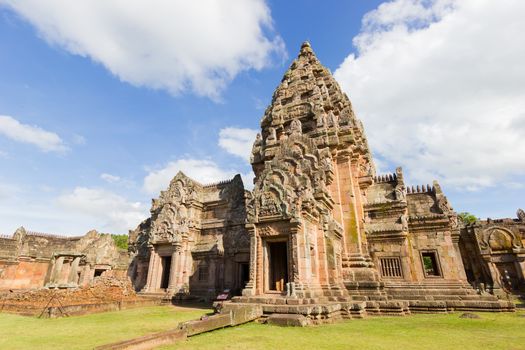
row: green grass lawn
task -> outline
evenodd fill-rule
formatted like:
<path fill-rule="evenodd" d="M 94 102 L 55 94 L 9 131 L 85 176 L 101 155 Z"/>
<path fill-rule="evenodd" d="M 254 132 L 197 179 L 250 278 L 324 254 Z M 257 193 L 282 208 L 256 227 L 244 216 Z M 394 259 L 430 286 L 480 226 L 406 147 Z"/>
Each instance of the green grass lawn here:
<path fill-rule="evenodd" d="M 524 312 L 509 314 L 478 313 L 482 319 L 460 319 L 459 314 L 439 315 L 415 315 L 407 317 L 371 317 L 361 320 L 351 320 L 335 324 L 304 328 L 286 328 L 252 323 L 233 328 L 229 328 L 192 337 L 186 342 L 161 349 L 297 349 L 305 350 L 310 349 L 346 349 L 418 349 L 459 349 L 463 350 L 472 349 L 479 350 L 502 349 L 506 350 L 525 349 L 525 318 L 517 317 Z"/>
<path fill-rule="evenodd" d="M 58 319 L 43 319 L 0 313 L 0 350 L 15 349 L 92 349 L 96 346 L 135 337 L 176 327 L 178 322 L 198 318 L 211 310 L 204 309 L 191 309 L 166 306 L 157 306 L 125 310 L 118 312 L 112 312 L 62 318 Z"/>
<path fill-rule="evenodd" d="M 414 315 L 406 317 L 371 317 L 361 320 L 350 320 L 335 324 L 301 328 L 286 328 L 252 323 L 233 328 L 229 328 L 192 337 L 188 341 L 164 348 L 169 349 L 331 349 L 440 349 L 482 350 L 501 349 L 509 350 L 518 349 L 525 349 L 525 317 L 525 310 L 510 314 L 479 313 L 481 319 L 459 319 L 460 313 L 445 315 Z M 131 338 L 176 327 L 180 321 L 197 318 L 210 310 L 169 307 L 151 307 L 114 312 L 56 319 L 40 319 L 1 313 L 0 318 L 0 349 L 91 349 L 98 345 Z"/>

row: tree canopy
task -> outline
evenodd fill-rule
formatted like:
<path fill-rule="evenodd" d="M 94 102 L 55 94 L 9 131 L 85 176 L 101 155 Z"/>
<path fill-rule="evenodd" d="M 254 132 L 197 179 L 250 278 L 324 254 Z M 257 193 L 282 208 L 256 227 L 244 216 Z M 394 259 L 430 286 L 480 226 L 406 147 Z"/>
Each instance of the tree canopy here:
<path fill-rule="evenodd" d="M 475 223 L 478 219 L 476 216 L 468 212 L 462 212 L 458 214 L 458 216 L 462 221 L 465 225 L 467 225 Z"/>

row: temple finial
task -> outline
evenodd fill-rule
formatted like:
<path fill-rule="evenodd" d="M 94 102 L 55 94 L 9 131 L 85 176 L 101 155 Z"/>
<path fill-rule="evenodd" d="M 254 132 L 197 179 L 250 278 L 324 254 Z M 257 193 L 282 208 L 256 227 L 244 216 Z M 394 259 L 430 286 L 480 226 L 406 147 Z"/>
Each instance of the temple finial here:
<path fill-rule="evenodd" d="M 301 46 L 299 56 L 307 56 L 313 54 L 313 50 L 312 49 L 309 41 L 304 41 Z"/>

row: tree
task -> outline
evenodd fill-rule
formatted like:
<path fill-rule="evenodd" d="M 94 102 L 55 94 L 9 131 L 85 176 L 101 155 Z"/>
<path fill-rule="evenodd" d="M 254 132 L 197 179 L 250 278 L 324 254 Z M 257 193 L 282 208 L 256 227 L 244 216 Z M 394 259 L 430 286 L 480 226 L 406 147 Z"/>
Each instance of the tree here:
<path fill-rule="evenodd" d="M 128 235 L 124 234 L 111 234 L 111 236 L 114 241 L 116 246 L 121 249 L 127 250 L 128 248 Z"/>
<path fill-rule="evenodd" d="M 458 216 L 462 221 L 465 225 L 469 225 L 475 223 L 478 219 L 476 216 L 468 212 L 462 212 L 458 214 Z"/>

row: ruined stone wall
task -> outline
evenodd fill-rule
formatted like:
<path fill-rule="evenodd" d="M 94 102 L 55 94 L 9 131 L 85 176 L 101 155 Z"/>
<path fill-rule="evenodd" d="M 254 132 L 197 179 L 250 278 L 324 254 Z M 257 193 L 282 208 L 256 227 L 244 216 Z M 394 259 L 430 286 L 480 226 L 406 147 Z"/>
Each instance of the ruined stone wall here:
<path fill-rule="evenodd" d="M 474 223 L 463 226 L 461 230 L 460 246 L 468 280 L 476 289 L 499 294 L 510 293 L 517 293 L 525 291 L 525 215 L 518 209 L 518 219 L 495 219 L 479 220 Z"/>
<path fill-rule="evenodd" d="M 81 237 L 68 237 L 45 234 L 28 231 L 20 227 L 11 237 L 0 237 L 0 290 L 13 289 L 29 289 L 45 287 L 72 287 L 89 285 L 97 273 L 101 274 L 105 271 L 114 270 L 124 277 L 126 273 L 129 260 L 128 254 L 119 250 L 115 245 L 110 235 L 105 235 L 92 231 Z"/>

